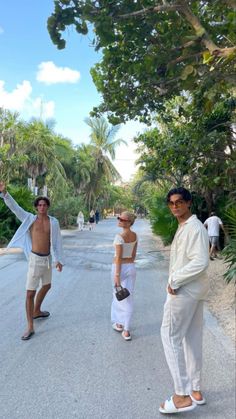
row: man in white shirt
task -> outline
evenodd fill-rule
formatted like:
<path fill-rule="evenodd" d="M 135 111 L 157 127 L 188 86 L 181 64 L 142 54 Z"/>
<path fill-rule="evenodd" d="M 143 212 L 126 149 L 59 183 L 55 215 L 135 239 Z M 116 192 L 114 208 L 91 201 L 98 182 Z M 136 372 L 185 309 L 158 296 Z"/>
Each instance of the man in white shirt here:
<path fill-rule="evenodd" d="M 0 195 L 8 207 L 22 223 L 16 232 L 7 247 L 19 247 L 23 249 L 26 257 L 29 261 L 26 288 L 26 311 L 28 327 L 26 331 L 21 338 L 23 340 L 29 340 L 34 334 L 34 319 L 42 318 L 46 318 L 51 314 L 47 311 L 42 311 L 41 306 L 44 299 L 51 286 L 52 272 L 52 259 L 51 255 L 53 255 L 56 263 L 57 270 L 61 273 L 63 265 L 62 242 L 59 224 L 57 219 L 48 215 L 48 211 L 50 204 L 48 197 L 37 197 L 34 203 L 37 213 L 36 215 L 26 211 L 18 205 L 11 195 L 6 190 L 4 182 L 0 182 Z M 36 294 L 40 281 L 42 286 Z"/>
<path fill-rule="evenodd" d="M 215 212 L 211 212 L 210 217 L 205 220 L 204 225 L 206 228 L 208 232 L 209 239 L 210 245 L 210 259 L 213 260 L 217 257 L 217 250 L 220 250 L 219 238 L 220 232 L 220 228 L 225 232 L 225 230 L 223 224 L 221 220 L 218 216 L 216 216 Z"/>
<path fill-rule="evenodd" d="M 160 412 L 165 414 L 191 411 L 197 406 L 205 403 L 201 390 L 202 344 L 203 320 L 203 301 L 207 294 L 209 287 L 206 271 L 209 262 L 208 251 L 208 237 L 207 232 L 202 223 L 197 219 L 196 215 L 192 215 L 190 208 L 192 198 L 190 192 L 184 188 L 174 188 L 167 194 L 167 204 L 173 215 L 177 218 L 179 225 L 171 246 L 169 277 L 167 289 L 167 299 L 165 304 L 161 332 L 162 341 L 166 358 L 174 383 L 175 394 L 160 406 Z"/>

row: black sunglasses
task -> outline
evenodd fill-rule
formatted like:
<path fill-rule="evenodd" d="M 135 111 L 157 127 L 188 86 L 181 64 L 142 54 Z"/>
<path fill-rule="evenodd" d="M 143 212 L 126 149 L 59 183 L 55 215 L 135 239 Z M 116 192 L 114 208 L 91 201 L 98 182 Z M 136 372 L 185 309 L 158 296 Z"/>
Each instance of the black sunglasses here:
<path fill-rule="evenodd" d="M 126 219 L 124 219 L 118 216 L 117 219 L 122 222 L 130 222 L 130 220 Z"/>

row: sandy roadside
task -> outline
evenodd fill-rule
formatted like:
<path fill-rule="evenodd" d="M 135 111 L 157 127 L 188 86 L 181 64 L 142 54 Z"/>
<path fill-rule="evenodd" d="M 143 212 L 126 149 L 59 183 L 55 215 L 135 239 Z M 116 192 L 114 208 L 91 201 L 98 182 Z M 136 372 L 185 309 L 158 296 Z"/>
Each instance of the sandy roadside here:
<path fill-rule="evenodd" d="M 217 319 L 219 323 L 224 330 L 227 335 L 235 342 L 235 310 L 236 306 L 235 289 L 235 284 L 233 283 L 226 284 L 223 276 L 227 268 L 225 263 L 223 259 L 216 259 L 210 262 L 208 270 L 208 274 L 210 279 L 210 289 L 208 297 L 207 302 L 208 307 L 211 312 Z"/>

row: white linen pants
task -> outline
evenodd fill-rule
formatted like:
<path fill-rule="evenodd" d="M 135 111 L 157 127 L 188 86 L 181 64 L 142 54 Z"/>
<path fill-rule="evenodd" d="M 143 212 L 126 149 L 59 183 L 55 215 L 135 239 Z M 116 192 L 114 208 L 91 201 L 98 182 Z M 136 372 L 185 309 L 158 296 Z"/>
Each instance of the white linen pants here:
<path fill-rule="evenodd" d="M 113 298 L 111 306 L 111 323 L 117 323 L 123 325 L 124 329 L 125 330 L 129 331 L 133 312 L 133 295 L 136 276 L 136 269 L 134 263 L 129 263 L 127 264 L 122 264 L 121 267 L 120 277 L 121 285 L 129 290 L 130 294 L 128 297 L 121 301 L 118 301 L 115 295 L 116 289 L 115 291 L 114 284 L 115 268 L 115 264 L 112 265 L 112 271 L 111 276 L 113 288 Z"/>
<path fill-rule="evenodd" d="M 194 299 L 183 290 L 179 289 L 176 295 L 167 294 L 167 299 L 164 308 L 163 322 L 161 328 L 161 336 L 167 363 L 169 367 L 174 383 L 175 393 L 178 395 L 189 395 L 193 391 L 201 391 L 201 385 L 202 351 L 203 319 L 203 301 Z"/>
<path fill-rule="evenodd" d="M 83 226 L 84 222 L 82 220 L 78 220 L 77 225 L 78 223 L 78 229 L 79 231 L 83 230 Z"/>

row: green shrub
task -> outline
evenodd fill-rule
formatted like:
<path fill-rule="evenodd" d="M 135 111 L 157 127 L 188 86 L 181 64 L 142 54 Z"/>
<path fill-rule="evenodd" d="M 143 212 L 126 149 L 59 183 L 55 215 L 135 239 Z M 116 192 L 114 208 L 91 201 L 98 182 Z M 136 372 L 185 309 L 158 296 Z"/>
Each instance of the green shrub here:
<path fill-rule="evenodd" d="M 68 227 L 76 224 L 76 221 L 79 210 L 80 211 L 84 212 L 85 220 L 87 216 L 88 217 L 87 211 L 85 207 L 85 205 L 82 198 L 78 197 L 70 197 L 66 198 L 61 201 L 54 203 L 53 204 L 50 209 L 50 215 L 55 216 L 59 221 L 61 227 Z"/>
<path fill-rule="evenodd" d="M 171 243 L 175 234 L 178 225 L 177 221 L 171 214 L 166 204 L 165 196 L 164 194 L 160 195 L 158 193 L 153 199 L 149 208 L 150 220 L 153 232 L 161 237 L 164 245 L 167 245 Z"/>
<path fill-rule="evenodd" d="M 224 273 L 224 277 L 227 283 L 231 282 L 232 281 L 236 282 L 236 210 L 235 206 L 228 209 L 225 214 L 226 218 L 226 225 L 229 235 L 229 241 L 222 252 L 225 258 L 225 263 L 227 264 L 227 268 L 228 268 L 225 274 Z"/>

